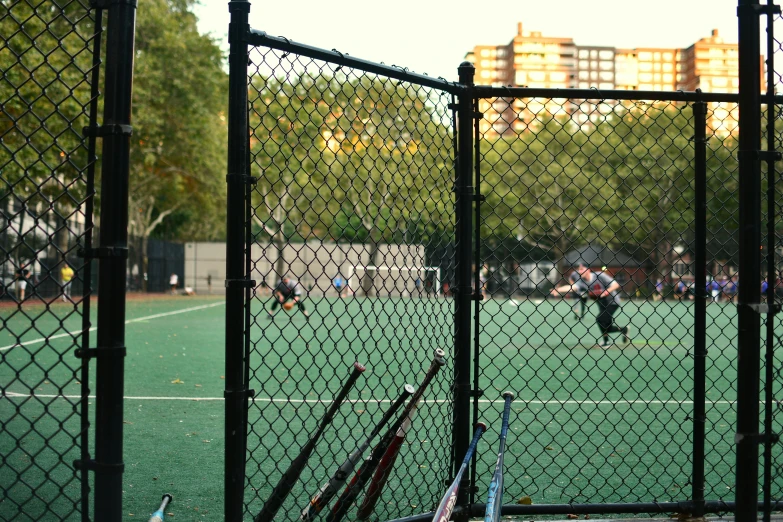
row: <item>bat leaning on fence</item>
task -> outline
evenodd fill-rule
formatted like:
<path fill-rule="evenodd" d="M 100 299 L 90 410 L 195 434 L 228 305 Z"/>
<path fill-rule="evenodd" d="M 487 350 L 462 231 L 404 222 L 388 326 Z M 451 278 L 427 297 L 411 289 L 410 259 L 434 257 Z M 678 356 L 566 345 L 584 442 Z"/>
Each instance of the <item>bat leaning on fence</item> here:
<path fill-rule="evenodd" d="M 326 484 L 322 486 L 306 508 L 301 512 L 300 521 L 314 521 L 317 516 L 327 505 L 345 483 L 364 453 L 370 445 L 372 441 L 381 431 L 405 401 L 409 397 L 414 393 L 413 385 L 405 384 L 402 392 L 398 398 L 385 413 L 381 420 L 377 423 L 369 435 L 346 459 L 338 468 Z"/>
<path fill-rule="evenodd" d="M 460 482 L 464 473 L 467 468 L 472 457 L 475 452 L 478 442 L 486 429 L 486 425 L 480 422 L 476 424 L 473 438 L 469 446 L 466 454 L 455 478 L 447 490 L 434 514 L 432 522 L 448 522 L 450 518 L 457 500 Z"/>
<path fill-rule="evenodd" d="M 353 371 L 332 403 L 330 407 L 320 422 L 318 427 L 297 456 L 291 463 L 272 492 L 259 514 L 255 517 L 254 522 L 268 522 L 272 520 L 301 474 L 322 433 L 331 422 L 348 393 L 359 377 L 365 370 L 364 366 L 357 362 L 353 366 Z"/>
<path fill-rule="evenodd" d="M 371 516 L 393 467 L 412 422 L 413 416 L 417 408 L 413 408 L 397 431 L 393 440 L 386 450 L 379 463 L 363 501 L 357 511 L 357 520 L 365 520 Z"/>
<path fill-rule="evenodd" d="M 411 398 L 400 416 L 384 435 L 371 453 L 369 458 L 364 461 L 327 516 L 326 522 L 340 522 L 373 474 L 386 450 L 392 442 L 398 429 L 417 405 L 427 387 L 441 368 L 446 364 L 444 357 L 445 353 L 441 349 L 436 349 L 432 362 L 423 380 Z"/>
<path fill-rule="evenodd" d="M 497 522 L 500 520 L 504 482 L 503 467 L 505 447 L 509 423 L 511 404 L 514 398 L 514 393 L 507 391 L 502 394 L 504 401 L 504 406 L 500 436 L 498 455 L 494 472 L 488 490 L 488 497 L 485 514 L 485 522 Z"/>

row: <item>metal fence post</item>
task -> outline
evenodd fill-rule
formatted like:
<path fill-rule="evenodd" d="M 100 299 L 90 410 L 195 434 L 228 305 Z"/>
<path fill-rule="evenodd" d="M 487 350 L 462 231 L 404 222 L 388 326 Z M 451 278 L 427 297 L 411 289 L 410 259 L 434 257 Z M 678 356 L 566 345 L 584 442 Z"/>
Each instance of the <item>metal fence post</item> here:
<path fill-rule="evenodd" d="M 225 478 L 224 512 L 226 522 L 239 522 L 243 521 L 246 450 L 246 402 L 247 396 L 244 367 L 244 339 L 245 320 L 244 301 L 246 284 L 245 273 L 245 185 L 248 172 L 248 103 L 247 84 L 249 16 L 250 4 L 247 0 L 233 0 L 228 3 L 231 16 L 229 27 L 229 97 L 228 122 L 227 209 L 226 280 L 225 393 Z"/>
<path fill-rule="evenodd" d="M 778 276 L 776 262 L 776 248 L 777 244 L 776 217 L 778 208 L 776 200 L 776 189 L 777 173 L 775 163 L 780 157 L 780 153 L 775 149 L 777 145 L 775 123 L 778 116 L 774 99 L 776 74 L 774 60 L 776 41 L 774 31 L 775 18 L 772 11 L 767 13 L 766 99 L 767 149 L 766 168 L 767 182 L 767 250 L 766 254 L 767 282 L 766 348 L 765 356 L 764 429 L 763 486 L 763 508 L 762 521 L 769 522 L 771 518 L 773 471 L 773 452 L 772 447 L 777 437 L 773 432 L 773 417 L 775 409 L 773 386 L 775 381 L 775 345 L 777 341 L 775 334 L 775 314 L 780 311 L 780 305 L 777 299 Z M 767 8 L 775 7 L 778 15 L 781 6 L 773 6 L 771 0 L 767 0 Z"/>
<path fill-rule="evenodd" d="M 472 205 L 475 188 L 471 186 L 473 161 L 473 111 L 472 89 L 475 71 L 474 65 L 464 61 L 459 67 L 459 82 L 467 88 L 459 94 L 457 117 L 458 141 L 457 172 L 455 188 L 456 194 L 456 277 L 457 290 L 455 298 L 454 406 L 453 445 L 453 460 L 458 465 L 466 453 L 470 442 L 471 404 L 471 387 L 470 380 L 471 358 L 471 316 L 473 287 L 471 282 L 473 229 L 472 224 Z M 463 475 L 463 481 L 460 486 L 457 504 L 464 505 L 468 498 L 468 488 L 469 476 Z"/>
<path fill-rule="evenodd" d="M 739 25 L 739 152 L 739 271 L 741 278 L 738 294 L 738 364 L 736 448 L 736 521 L 741 522 L 755 521 L 758 513 L 759 418 L 760 318 L 758 307 L 760 300 L 761 191 L 759 154 L 761 141 L 759 56 L 760 52 L 758 2 L 751 0 L 740 0 L 738 9 Z"/>
<path fill-rule="evenodd" d="M 104 521 L 122 521 L 123 427 L 126 269 L 128 246 L 128 200 L 131 105 L 135 36 L 136 0 L 122 2 L 111 2 L 108 7 L 105 78 L 104 121 L 97 133 L 103 137 L 102 159 L 100 248 L 94 256 L 100 259 L 99 267 L 98 290 L 100 305 L 97 312 L 96 387 L 95 450 L 95 482 L 94 519 Z"/>
<path fill-rule="evenodd" d="M 707 254 L 706 250 L 707 234 L 707 201 L 706 197 L 707 185 L 706 147 L 707 107 L 705 101 L 693 103 L 695 187 L 695 292 L 696 298 L 694 310 L 694 383 L 693 398 L 694 402 L 693 419 L 693 456 L 692 485 L 693 517 L 704 517 L 705 489 L 704 464 L 706 414 L 705 410 L 706 394 L 706 308 L 709 295 L 706 289 Z"/>

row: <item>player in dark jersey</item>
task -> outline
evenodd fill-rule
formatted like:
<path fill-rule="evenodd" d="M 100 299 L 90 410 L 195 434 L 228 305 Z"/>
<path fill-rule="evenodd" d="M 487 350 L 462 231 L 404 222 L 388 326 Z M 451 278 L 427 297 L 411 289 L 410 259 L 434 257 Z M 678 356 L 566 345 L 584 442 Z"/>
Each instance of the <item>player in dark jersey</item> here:
<path fill-rule="evenodd" d="M 309 321 L 309 314 L 305 308 L 301 298 L 301 286 L 297 280 L 284 276 L 273 291 L 273 301 L 270 310 L 268 310 L 268 317 L 273 318 L 276 309 L 279 305 L 283 305 L 287 301 L 292 300 Z"/>
<path fill-rule="evenodd" d="M 579 262 L 577 269 L 579 279 L 574 283 L 552 288 L 551 295 L 561 295 L 571 292 L 587 292 L 589 297 L 595 300 L 600 308 L 597 317 L 597 323 L 601 331 L 602 339 L 600 346 L 609 347 L 609 333 L 621 333 L 623 337 L 623 343 L 627 344 L 630 340 L 628 326 L 620 327 L 614 323 L 613 315 L 620 307 L 620 285 L 614 278 L 603 272 L 597 273 L 592 271 L 583 262 Z"/>
<path fill-rule="evenodd" d="M 578 302 L 572 309 L 574 313 L 575 319 L 581 319 L 585 314 L 588 295 L 587 291 L 578 291 L 574 292 Z M 572 285 L 580 280 L 580 276 L 578 272 L 574 271 L 569 275 L 569 280 Z"/>

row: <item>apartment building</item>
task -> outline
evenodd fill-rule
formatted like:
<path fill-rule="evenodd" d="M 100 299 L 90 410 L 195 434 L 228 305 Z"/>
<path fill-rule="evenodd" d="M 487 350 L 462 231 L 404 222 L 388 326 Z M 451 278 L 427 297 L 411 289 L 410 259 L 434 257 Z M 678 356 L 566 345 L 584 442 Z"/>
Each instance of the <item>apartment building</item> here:
<path fill-rule="evenodd" d="M 477 46 L 465 56 L 476 68 L 476 83 L 497 86 L 503 85 L 548 88 L 571 88 L 609 90 L 677 91 L 738 92 L 738 43 L 725 43 L 716 30 L 687 48 L 644 48 L 624 49 L 602 46 L 577 45 L 571 38 L 543 36 L 540 32 L 524 32 L 522 23 L 518 23 L 517 33 L 509 44 L 497 46 Z M 564 114 L 581 126 L 596 121 L 613 111 L 613 106 L 597 95 L 595 100 L 520 100 L 506 99 L 488 100 L 480 107 L 485 116 L 481 129 L 486 132 L 499 134 L 518 133 L 538 121 Z M 724 104 L 709 108 L 710 127 L 717 133 L 725 135 L 736 129 L 737 107 Z M 759 74 L 763 76 L 763 60 L 761 56 Z"/>

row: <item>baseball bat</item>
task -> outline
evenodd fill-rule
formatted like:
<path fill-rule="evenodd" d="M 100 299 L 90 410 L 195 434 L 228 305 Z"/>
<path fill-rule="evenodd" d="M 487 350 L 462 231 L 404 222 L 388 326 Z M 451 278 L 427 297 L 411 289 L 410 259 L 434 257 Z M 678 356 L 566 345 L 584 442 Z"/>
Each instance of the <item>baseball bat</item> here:
<path fill-rule="evenodd" d="M 381 459 L 371 481 L 364 499 L 357 511 L 357 520 L 364 520 L 370 517 L 378 501 L 399 453 L 412 422 L 412 418 L 417 408 L 413 408 L 409 413 L 403 423 L 397 431 L 394 438 Z"/>
<path fill-rule="evenodd" d="M 158 510 L 151 514 L 148 522 L 163 522 L 165 515 L 164 511 L 169 503 L 173 500 L 172 495 L 168 494 L 163 494 L 162 501 Z"/>
<path fill-rule="evenodd" d="M 511 405 L 514 398 L 514 393 L 507 391 L 502 394 L 505 402 L 503 412 L 498 455 L 494 472 L 488 490 L 488 497 L 485 514 L 485 522 L 498 522 L 500 519 L 504 484 L 503 465 L 506 440 L 508 430 Z"/>
<path fill-rule="evenodd" d="M 455 478 L 447 490 L 434 514 L 432 522 L 448 522 L 450 518 L 457 500 L 459 487 L 462 476 L 467 468 L 477 446 L 479 440 L 486 429 L 486 425 L 480 422 L 476 424 L 473 438 L 468 448 L 467 452 Z"/>
<path fill-rule="evenodd" d="M 381 420 L 377 423 L 369 435 L 347 458 L 337 469 L 327 483 L 322 486 L 306 508 L 302 512 L 300 520 L 308 522 L 314 520 L 323 509 L 339 491 L 345 483 L 364 453 L 370 445 L 372 441 L 381 431 L 409 396 L 414 393 L 413 385 L 405 384 L 402 392 L 398 398 L 385 413 Z"/>
<path fill-rule="evenodd" d="M 417 406 L 425 390 L 442 366 L 446 364 L 444 357 L 445 353 L 440 349 L 436 349 L 432 362 L 423 380 L 411 398 L 400 416 L 384 435 L 371 453 L 369 458 L 365 460 L 348 485 L 340 496 L 327 517 L 326 522 L 340 522 L 373 474 L 386 450 L 392 442 L 397 431 L 413 409 Z"/>
<path fill-rule="evenodd" d="M 315 432 L 310 438 L 297 456 L 291 463 L 272 492 L 262 509 L 255 518 L 254 522 L 268 522 L 272 520 L 297 481 L 318 441 L 325 429 L 331 422 L 348 393 L 359 377 L 365 370 L 364 366 L 357 362 L 353 366 L 353 370 L 349 377 L 325 414 Z"/>

